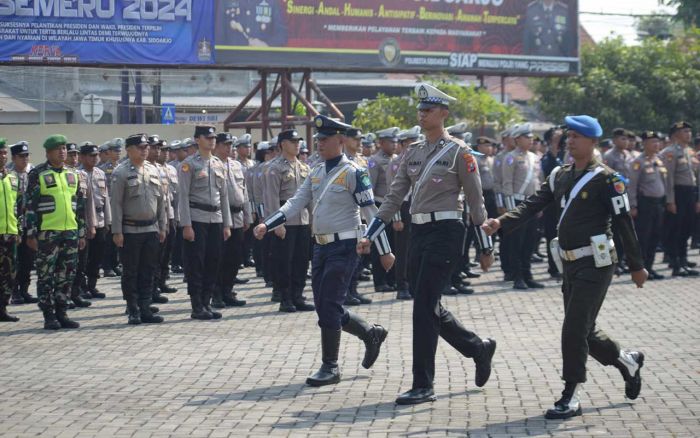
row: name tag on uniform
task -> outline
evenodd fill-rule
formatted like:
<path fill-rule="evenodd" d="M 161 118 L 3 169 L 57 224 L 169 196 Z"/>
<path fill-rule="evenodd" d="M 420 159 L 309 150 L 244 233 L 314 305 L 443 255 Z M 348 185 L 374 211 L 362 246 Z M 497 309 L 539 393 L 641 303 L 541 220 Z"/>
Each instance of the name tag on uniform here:
<path fill-rule="evenodd" d="M 652 167 L 648 167 L 646 168 L 645 169 L 645 173 L 650 174 L 654 173 L 654 169 Z"/>
<path fill-rule="evenodd" d="M 198 172 L 196 176 L 196 178 L 198 178 L 199 179 L 208 177 L 208 172 L 205 170 L 201 170 L 203 171 Z"/>

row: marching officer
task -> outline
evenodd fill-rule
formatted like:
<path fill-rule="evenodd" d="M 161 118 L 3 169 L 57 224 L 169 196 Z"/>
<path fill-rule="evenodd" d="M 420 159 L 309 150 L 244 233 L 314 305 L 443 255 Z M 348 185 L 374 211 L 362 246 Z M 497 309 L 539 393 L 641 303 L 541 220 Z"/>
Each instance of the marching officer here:
<path fill-rule="evenodd" d="M 345 154 L 348 160 L 355 162 L 360 168 L 367 169 L 368 161 L 361 153 L 362 142 L 365 137 L 359 128 L 349 128 L 346 133 L 344 145 Z M 361 258 L 358 258 L 357 264 L 350 283 L 350 288 L 346 297 L 345 305 L 350 305 L 371 304 L 373 300 L 361 294 L 357 290 L 362 272 L 364 269 Z"/>
<path fill-rule="evenodd" d="M 67 155 L 66 145 L 68 140 L 62 135 L 52 135 L 45 140 L 43 146 L 46 151 L 47 161 L 33 169 L 29 174 L 26 195 L 26 209 L 27 245 L 37 252 L 36 263 L 38 282 L 39 305 L 44 317 L 44 329 L 55 330 L 62 328 L 78 328 L 80 324 L 69 319 L 66 313 L 78 262 L 78 251 L 85 247 L 85 201 L 78 174 L 64 166 Z"/>
<path fill-rule="evenodd" d="M 506 155 L 503 167 L 502 191 L 506 208 L 511 210 L 535 193 L 540 183 L 539 175 L 540 165 L 538 157 L 530 150 L 533 143 L 533 136 L 530 123 L 521 125 L 510 134 L 515 140 L 516 149 Z M 531 258 L 534 246 L 533 237 L 538 238 L 536 221 L 531 221 L 508 235 L 510 243 L 510 260 L 513 277 L 513 288 L 520 290 L 531 288 L 544 288 L 543 284 L 534 281 L 531 269 Z"/>
<path fill-rule="evenodd" d="M 87 182 L 91 189 L 95 214 L 95 233 L 92 238 L 88 239 L 83 272 L 86 277 L 86 292 L 93 298 L 105 298 L 105 294 L 99 291 L 96 286 L 99 275 L 100 262 L 103 258 L 104 250 L 106 246 L 106 237 L 112 222 L 111 208 L 106 176 L 105 172 L 97 167 L 98 159 L 98 147 L 90 142 L 84 142 L 80 148 L 81 169 L 87 174 Z"/>
<path fill-rule="evenodd" d="M 177 289 L 170 288 L 166 283 L 168 272 L 168 252 L 167 248 L 171 225 L 176 220 L 171 197 L 170 180 L 170 176 L 167 169 L 164 164 L 160 163 L 161 149 L 163 146 L 167 146 L 167 142 L 156 135 L 147 136 L 148 150 L 146 160 L 157 169 L 160 177 L 163 200 L 163 207 L 166 211 L 166 236 L 165 240 L 160 242 L 157 257 L 153 272 L 152 291 L 152 303 L 165 304 L 169 302 L 169 299 L 161 294 L 161 290 L 167 293 L 175 292 Z"/>
<path fill-rule="evenodd" d="M 8 151 L 6 138 L 0 138 L 0 201 L 3 207 L 0 211 L 0 322 L 16 322 L 20 319 L 11 315 L 6 310 L 15 289 L 17 243 L 19 239 L 20 229 L 17 217 L 19 186 L 19 180 L 16 175 L 6 169 Z"/>
<path fill-rule="evenodd" d="M 146 160 L 148 153 L 148 138 L 146 134 L 136 134 L 126 138 L 127 160 L 116 168 L 111 175 L 112 189 L 110 202 L 113 216 L 112 229 L 112 236 L 115 246 L 120 249 L 124 270 L 121 280 L 122 293 L 127 304 L 128 324 L 133 325 L 144 323 L 163 323 L 163 317 L 154 314 L 151 307 L 154 273 L 158 264 L 159 245 L 165 240 L 167 217 L 161 177 L 158 169 Z"/>
<path fill-rule="evenodd" d="M 689 123 L 682 121 L 672 125 L 669 132 L 673 144 L 665 148 L 661 153 L 667 170 L 666 177 L 666 210 L 665 223 L 669 233 L 668 251 L 672 269 L 672 276 L 699 276 L 698 271 L 692 269 L 687 258 L 687 252 L 688 240 L 694 227 L 697 180 L 692 167 L 693 151 L 690 146 L 692 138 L 692 127 Z"/>
<path fill-rule="evenodd" d="M 106 174 L 108 192 L 111 197 L 111 177 L 112 173 L 118 164 L 121 155 L 124 139 L 120 138 L 115 138 L 107 142 L 107 146 L 106 161 L 98 163 L 98 167 Z M 104 273 L 104 277 L 113 277 L 122 275 L 119 266 L 119 252 L 113 241 L 112 234 L 108 231 L 106 238 L 106 246 L 102 266 Z"/>
<path fill-rule="evenodd" d="M 25 201 L 24 196 L 26 192 L 28 181 L 28 174 L 33 169 L 29 161 L 29 144 L 25 141 L 20 141 L 10 147 L 12 158 L 12 172 L 17 177 L 19 185 L 18 190 L 18 199 L 17 218 L 19 222 L 21 237 L 17 247 L 17 262 L 15 288 L 12 292 L 11 304 L 37 303 L 38 299 L 30 294 L 28 290 L 31 282 L 31 272 L 34 267 L 35 262 L 36 252 L 27 245 L 25 206 Z"/>
<path fill-rule="evenodd" d="M 380 207 L 389 189 L 386 176 L 388 167 L 390 162 L 395 156 L 395 152 L 398 141 L 398 135 L 401 130 L 397 127 L 393 127 L 375 132 L 379 143 L 378 151 L 368 159 L 368 169 L 374 193 L 376 206 Z M 394 277 L 393 270 L 385 273 L 379 261 L 379 255 L 376 248 L 371 249 L 372 272 L 375 292 L 387 292 L 395 290 Z M 390 245 L 392 243 L 392 238 L 391 233 L 388 233 Z"/>
<path fill-rule="evenodd" d="M 659 134 L 654 131 L 644 131 L 641 136 L 644 147 L 644 153 L 630 163 L 630 174 L 628 191 L 631 210 L 630 214 L 635 220 L 635 226 L 642 250 L 645 267 L 649 273 L 649 280 L 659 280 L 665 277 L 653 270 L 653 265 L 657 246 L 660 240 L 665 202 L 666 169 L 663 162 L 658 155 L 661 142 Z"/>
<path fill-rule="evenodd" d="M 217 283 L 212 302 L 212 308 L 237 307 L 244 306 L 246 301 L 237 299 L 234 289 L 236 282 L 248 282 L 248 280 L 238 280 L 237 275 L 245 257 L 244 234 L 249 228 L 252 221 L 252 212 L 245 180 L 244 167 L 242 163 L 229 157 L 232 146 L 237 140 L 228 133 L 219 133 L 217 137 L 214 154 L 224 163 L 229 205 L 233 227 L 230 238 L 223 244 L 223 248 Z"/>
<path fill-rule="evenodd" d="M 92 297 L 87 291 L 87 284 L 85 274 L 85 269 L 87 261 L 87 242 L 95 237 L 96 230 L 96 216 L 92 188 L 88 181 L 88 177 L 87 173 L 79 168 L 78 150 L 78 144 L 70 142 L 66 145 L 67 153 L 67 158 L 64 166 L 77 174 L 79 179 L 80 189 L 85 200 L 85 205 L 86 243 L 85 247 L 79 250 L 78 255 L 78 260 L 70 297 L 74 307 L 84 308 L 89 307 L 93 304 L 87 300 Z"/>
<path fill-rule="evenodd" d="M 586 380 L 586 361 L 589 354 L 602 364 L 615 366 L 624 377 L 626 397 L 636 399 L 641 389 L 640 371 L 645 358 L 641 352 L 620 350 L 620 346 L 596 326 L 596 319 L 613 276 L 617 257 L 612 239 L 612 233 L 618 233 L 625 247 L 633 281 L 639 288 L 648 279 L 630 214 L 626 185 L 620 175 L 595 157 L 594 150 L 603 131 L 597 120 L 589 116 L 572 116 L 565 119 L 568 128 L 569 150 L 575 163 L 554 169 L 535 195 L 497 219 L 489 219 L 483 228 L 489 235 L 502 228 L 507 232 L 523 225 L 546 206 L 556 206 L 559 218 L 558 237 L 553 252 L 563 271 L 563 293 L 565 312 L 562 333 L 563 377 L 565 384 L 562 396 L 546 414 L 546 419 L 561 419 L 581 415 L 580 387 Z"/>
<path fill-rule="evenodd" d="M 412 187 L 411 220 L 411 245 L 409 265 L 410 289 L 413 294 L 413 383 L 411 389 L 397 398 L 397 404 L 416 404 L 436 400 L 433 388 L 437 342 L 441 336 L 464 356 L 473 358 L 476 365 L 475 382 L 479 388 L 488 381 L 491 371 L 491 363 L 497 344 L 493 339 L 482 339 L 466 329 L 441 303 L 441 294 L 449 283 L 453 265 L 459 260 L 464 229 L 458 198 L 459 191 L 464 190 L 466 202 L 469 206 L 473 225 L 480 227 L 486 218 L 477 163 L 466 144 L 449 136 L 445 131 L 444 122 L 449 116 L 449 103 L 457 100 L 426 83 L 415 86 L 419 97 L 418 118 L 425 135 L 425 141 L 414 143 L 407 151 L 388 194 L 358 247 L 358 251 L 365 252 L 370 243 L 391 221 L 394 214 L 399 211 L 405 197 Z M 477 236 L 482 252 L 481 267 L 487 270 L 493 261 L 491 240 L 478 228 Z"/>
<path fill-rule="evenodd" d="M 187 270 L 187 286 L 192 308 L 191 318 L 201 320 L 221 319 L 222 315 L 211 308 L 211 302 L 218 274 L 222 245 L 230 236 L 232 226 L 226 182 L 224 163 L 213 155 L 217 133 L 213 126 L 196 126 L 194 137 L 199 149 L 197 153 L 187 158 L 181 165 L 178 173 L 179 189 L 179 216 L 183 227 L 184 253 L 188 255 Z"/>
<path fill-rule="evenodd" d="M 396 261 L 394 271 L 396 282 L 397 294 L 396 298 L 399 300 L 411 300 L 413 297 L 411 293 L 408 278 L 408 262 L 410 247 L 410 226 L 411 222 L 410 207 L 410 193 L 405 196 L 400 209 L 395 215 L 392 222 L 393 234 L 393 246 L 396 257 Z M 398 134 L 397 155 L 391 159 L 386 171 L 387 177 L 387 186 L 390 187 L 405 155 L 411 144 L 419 140 L 421 134 L 421 130 L 420 126 L 415 126 L 408 130 L 402 131 Z"/>
<path fill-rule="evenodd" d="M 341 330 L 358 337 L 365 343 L 366 350 L 362 365 L 367 370 L 373 365 L 379 354 L 380 348 L 388 333 L 382 326 L 368 323 L 357 315 L 346 310 L 343 306 L 351 278 L 357 263 L 356 245 L 362 234 L 361 215 L 370 220 L 376 211 L 371 183 L 367 171 L 347 159 L 342 152 L 345 136 L 350 126 L 323 116 L 316 116 L 315 121 L 320 154 L 324 162 L 317 164 L 293 197 L 255 229 L 255 235 L 260 240 L 266 233 L 284 225 L 288 217 L 294 217 L 309 205 L 312 205 L 312 220 L 315 243 L 313 254 L 312 286 L 321 333 L 322 367 L 306 380 L 307 384 L 313 386 L 336 384 L 341 380 L 338 364 Z M 382 231 L 377 244 L 381 249 L 381 264 L 386 269 L 390 268 L 393 260 L 386 236 Z"/>
<path fill-rule="evenodd" d="M 311 232 L 309 224 L 309 212 L 303 208 L 297 215 L 287 215 L 284 226 L 275 229 L 271 238 L 270 249 L 273 255 L 273 286 L 281 293 L 280 312 L 310 311 L 314 310 L 314 306 L 306 303 L 303 294 L 308 269 Z M 301 139 L 296 130 L 285 130 L 278 135 L 277 139 L 281 154 L 270 162 L 264 176 L 264 190 L 263 194 L 264 204 L 271 213 L 279 206 L 283 206 L 297 191 L 309 174 L 309 167 L 297 159 Z"/>

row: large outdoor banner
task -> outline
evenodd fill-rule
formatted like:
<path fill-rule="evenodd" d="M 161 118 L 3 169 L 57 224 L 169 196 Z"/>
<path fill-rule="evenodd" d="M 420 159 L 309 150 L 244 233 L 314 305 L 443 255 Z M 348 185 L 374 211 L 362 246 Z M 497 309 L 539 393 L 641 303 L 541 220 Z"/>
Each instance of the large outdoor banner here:
<path fill-rule="evenodd" d="M 578 72 L 578 2 L 573 0 L 353 0 L 223 0 L 218 2 L 215 51 L 218 64 L 248 66 L 264 64 L 283 67 L 303 65 L 323 69 L 390 70 L 443 70 L 456 72 L 483 71 L 535 74 L 574 74 Z"/>
<path fill-rule="evenodd" d="M 578 0 L 572 0 L 167 0 L 0 0 L 0 62 L 26 62 L 121 65 L 186 66 L 211 65 L 219 67 L 255 68 L 270 67 L 347 71 L 445 71 L 457 73 L 540 75 L 564 75 L 578 73 Z"/>
<path fill-rule="evenodd" d="M 0 62 L 39 62 L 57 64 L 114 64 L 193 65 L 213 63 L 213 26 L 214 4 L 212 0 L 0 0 Z"/>

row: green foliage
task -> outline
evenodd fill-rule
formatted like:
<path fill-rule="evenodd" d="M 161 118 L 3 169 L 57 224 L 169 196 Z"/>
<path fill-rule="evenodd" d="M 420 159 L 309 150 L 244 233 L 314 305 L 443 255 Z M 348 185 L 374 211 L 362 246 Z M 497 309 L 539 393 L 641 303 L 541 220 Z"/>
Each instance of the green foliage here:
<path fill-rule="evenodd" d="M 436 81 L 425 78 L 427 82 L 430 82 L 442 91 L 451 96 L 455 97 L 457 101 L 451 104 L 451 115 L 446 124 L 451 124 L 466 121 L 468 125 L 473 130 L 487 124 L 495 124 L 499 130 L 511 122 L 519 121 L 521 117 L 516 108 L 499 102 L 485 90 L 474 87 L 466 87 L 454 83 L 442 82 L 447 78 L 441 78 Z M 353 124 L 366 132 L 372 132 L 394 126 L 406 129 L 417 124 L 416 96 L 412 93 L 410 97 L 388 97 L 380 93 L 375 100 L 361 103 L 355 111 Z"/>
<path fill-rule="evenodd" d="M 641 41 L 648 38 L 653 38 L 665 40 L 673 38 L 674 32 L 674 24 L 675 24 L 669 16 L 655 15 L 651 15 L 646 17 L 637 18 L 635 25 L 638 37 Z M 682 27 L 679 23 L 676 27 Z"/>
<path fill-rule="evenodd" d="M 686 26 L 692 27 L 696 27 L 700 26 L 700 0 L 661 0 L 660 2 L 665 5 L 677 7 L 677 15 L 673 18 L 677 21 L 683 22 Z"/>
<path fill-rule="evenodd" d="M 697 51 L 690 50 L 685 40 L 666 42 L 648 38 L 639 46 L 625 46 L 622 39 L 606 39 L 600 45 L 584 47 L 581 55 L 582 75 L 574 78 L 545 78 L 532 81 L 537 103 L 545 115 L 555 122 L 570 114 L 589 114 L 598 117 L 606 133 L 618 125 L 637 130 L 652 129 L 666 131 L 671 123 L 681 119 L 700 126 L 700 62 Z"/>

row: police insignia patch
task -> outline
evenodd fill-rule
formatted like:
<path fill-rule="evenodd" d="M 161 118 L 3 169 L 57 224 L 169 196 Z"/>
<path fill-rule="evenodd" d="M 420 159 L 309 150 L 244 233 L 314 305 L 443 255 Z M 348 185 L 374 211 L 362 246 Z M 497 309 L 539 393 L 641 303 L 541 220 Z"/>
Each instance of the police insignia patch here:
<path fill-rule="evenodd" d="M 623 194 L 625 191 L 625 186 L 624 182 L 617 180 L 618 181 L 614 181 L 613 186 L 616 192 L 620 194 Z"/>
<path fill-rule="evenodd" d="M 511 155 L 510 155 L 506 158 L 506 162 L 509 166 L 513 164 L 514 160 L 513 156 Z"/>
<path fill-rule="evenodd" d="M 43 175 L 43 177 L 44 181 L 47 186 L 52 186 L 56 185 L 56 182 L 54 176 L 51 174 L 45 174 L 47 175 Z"/>
<path fill-rule="evenodd" d="M 376 166 L 376 162 L 374 160 L 370 160 L 368 163 L 368 168 L 374 168 Z"/>
<path fill-rule="evenodd" d="M 187 163 L 183 163 L 181 167 L 181 170 L 186 173 L 190 171 L 190 167 Z"/>
<path fill-rule="evenodd" d="M 633 165 L 633 170 L 639 170 L 641 166 L 639 162 L 635 162 Z"/>

